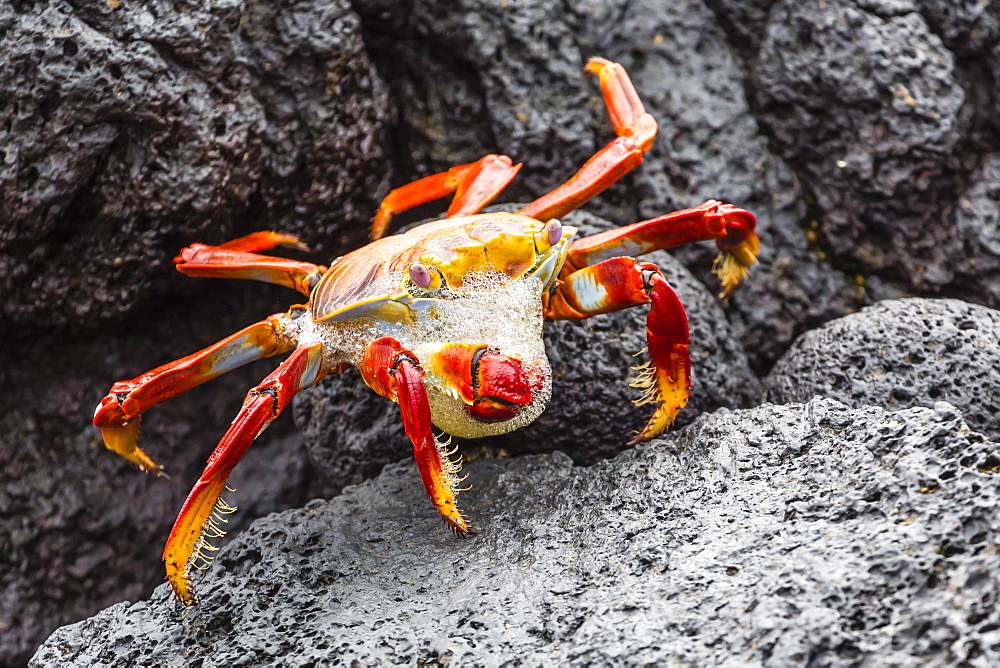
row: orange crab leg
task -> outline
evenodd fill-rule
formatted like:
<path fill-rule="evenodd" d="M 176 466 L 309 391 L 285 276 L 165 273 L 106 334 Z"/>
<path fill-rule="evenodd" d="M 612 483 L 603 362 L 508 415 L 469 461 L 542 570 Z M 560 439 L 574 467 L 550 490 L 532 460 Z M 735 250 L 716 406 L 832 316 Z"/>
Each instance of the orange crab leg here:
<path fill-rule="evenodd" d="M 723 297 L 727 297 L 745 277 L 750 266 L 756 262 L 759 245 L 754 214 L 742 209 L 710 199 L 699 206 L 575 240 L 571 244 L 565 267 L 577 269 L 598 263 L 610 258 L 623 255 L 636 256 L 688 242 L 715 239 L 720 252 L 713 269 L 719 275 L 723 285 Z"/>
<path fill-rule="evenodd" d="M 513 165 L 509 156 L 490 154 L 475 162 L 454 167 L 446 171 L 426 177 L 391 191 L 382 201 L 374 219 L 371 231 L 371 239 L 376 240 L 383 236 L 392 217 L 397 214 L 422 204 L 448 195 L 454 192 L 455 196 L 445 217 L 452 217 L 477 213 L 498 195 L 518 173 L 522 164 Z"/>
<path fill-rule="evenodd" d="M 196 243 L 184 248 L 174 260 L 178 271 L 188 276 L 245 279 L 277 284 L 294 289 L 307 296 L 326 270 L 325 266 L 282 258 L 260 255 L 248 251 L 272 248 L 276 245 L 296 245 L 303 248 L 297 238 L 268 232 L 254 234 L 217 246 Z"/>
<path fill-rule="evenodd" d="M 451 463 L 432 433 L 431 413 L 421 367 L 415 355 L 390 336 L 369 343 L 359 369 L 364 380 L 375 392 L 397 402 L 400 407 L 405 430 L 414 447 L 414 456 L 428 496 L 445 521 L 458 535 L 471 535 L 475 533 L 457 507 L 455 500 L 455 474 L 458 467 Z"/>
<path fill-rule="evenodd" d="M 238 251 L 256 252 L 273 249 L 278 246 L 289 247 L 308 252 L 308 248 L 297 236 L 267 231 L 254 233 L 220 244 L 216 248 Z"/>
<path fill-rule="evenodd" d="M 550 319 L 580 319 L 645 303 L 650 304 L 647 320 L 647 343 L 650 362 L 638 369 L 639 375 L 631 385 L 646 391 L 636 404 L 656 403 L 656 409 L 643 428 L 629 444 L 632 445 L 655 436 L 667 427 L 687 403 L 690 392 L 689 330 L 686 314 L 678 297 L 654 264 L 638 262 L 633 257 L 618 257 L 569 273 L 546 303 L 546 317 Z"/>
<path fill-rule="evenodd" d="M 219 524 L 225 522 L 223 515 L 236 509 L 220 500 L 220 495 L 230 474 L 255 439 L 288 405 L 297 392 L 313 384 L 325 375 L 322 362 L 322 343 L 299 348 L 259 385 L 249 392 L 241 410 L 209 459 L 206 467 L 185 501 L 172 529 L 163 553 L 168 580 L 178 600 L 187 606 L 197 603 L 189 577 L 189 566 L 211 561 L 210 552 L 215 550 L 206 540 L 225 534 Z"/>
<path fill-rule="evenodd" d="M 116 382 L 97 408 L 93 422 L 100 429 L 106 446 L 146 471 L 160 474 L 161 468 L 137 446 L 141 413 L 198 385 L 251 361 L 283 353 L 294 348 L 294 340 L 284 333 L 291 327 L 291 317 L 287 314 L 275 314 L 266 319 L 254 324 L 198 352 L 156 368 L 130 380 Z"/>
<path fill-rule="evenodd" d="M 567 182 L 523 208 L 519 213 L 543 221 L 561 217 L 600 193 L 642 162 L 644 153 L 650 148 L 657 132 L 656 120 L 645 109 L 625 69 L 619 64 L 600 58 L 592 58 L 587 64 L 585 70 L 598 75 L 608 113 L 618 136 L 596 154 Z"/>

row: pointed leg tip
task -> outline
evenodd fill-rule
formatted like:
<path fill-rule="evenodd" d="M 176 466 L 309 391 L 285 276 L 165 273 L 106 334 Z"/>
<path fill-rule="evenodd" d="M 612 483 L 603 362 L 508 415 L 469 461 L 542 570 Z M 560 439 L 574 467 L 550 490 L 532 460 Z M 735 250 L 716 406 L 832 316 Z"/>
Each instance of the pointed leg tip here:
<path fill-rule="evenodd" d="M 473 537 L 479 534 L 477 530 L 467 522 L 464 517 L 460 516 L 456 518 L 448 517 L 443 517 L 445 522 L 454 534 L 460 537 Z"/>
<path fill-rule="evenodd" d="M 615 64 L 611 61 L 603 57 L 596 56 L 589 58 L 585 66 L 584 70 L 593 74 L 599 75 L 604 68 Z"/>

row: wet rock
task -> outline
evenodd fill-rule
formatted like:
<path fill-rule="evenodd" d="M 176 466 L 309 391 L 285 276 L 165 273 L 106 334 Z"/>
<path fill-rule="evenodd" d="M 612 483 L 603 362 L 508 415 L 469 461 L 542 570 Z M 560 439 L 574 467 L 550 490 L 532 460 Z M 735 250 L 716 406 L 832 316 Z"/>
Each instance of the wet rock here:
<path fill-rule="evenodd" d="M 562 450 L 578 462 L 588 464 L 619 452 L 651 414 L 651 407 L 632 405 L 641 393 L 628 386 L 633 367 L 647 360 L 641 353 L 646 347 L 645 306 L 583 320 L 546 323 L 546 352 L 553 369 L 553 397 L 548 407 L 535 422 L 510 434 L 470 441 L 455 439 L 461 450 L 482 446 L 490 450 L 518 454 Z M 327 380 L 303 393 L 294 405 L 296 420 L 303 430 L 312 460 L 331 479 L 348 485 L 375 475 L 386 464 L 407 456 L 412 448 L 404 433 L 398 406 L 371 392 L 354 371 Z M 743 348 L 729 326 L 717 300 L 670 255 L 662 251 L 644 257 L 658 264 L 686 307 L 691 331 L 692 397 L 678 418 L 677 426 L 688 424 L 698 415 L 722 407 L 754 406 L 762 398 L 759 380 L 749 368 Z M 582 237 L 611 227 L 610 223 L 578 211 L 563 218 L 564 224 L 578 226 Z"/>
<path fill-rule="evenodd" d="M 584 469 L 559 455 L 476 462 L 467 469 L 475 487 L 462 498 L 483 531 L 471 541 L 452 537 L 427 505 L 416 469 L 409 462 L 388 467 L 378 479 L 347 490 L 343 496 L 259 520 L 221 552 L 214 567 L 197 581 L 203 600 L 195 609 L 180 609 L 163 586 L 147 601 L 113 606 L 92 619 L 60 629 L 38 650 L 32 665 L 120 663 L 151 665 L 198 661 L 219 665 L 326 662 L 361 663 L 618 663 L 719 665 L 728 662 L 788 665 L 995 663 L 1000 660 L 998 518 L 997 445 L 970 431 L 954 408 L 945 403 L 892 413 L 871 406 L 855 410 L 830 400 L 705 415 L 687 430 Z"/>
<path fill-rule="evenodd" d="M 346 1 L 298 3 L 293 8 L 219 0 L 191 5 L 165 0 L 143 3 L 86 3 L 52 2 L 6 3 L 0 10 L 0 183 L 0 291 L 0 325 L 93 328 L 156 294 L 177 250 L 194 240 L 215 243 L 264 228 L 298 233 L 326 254 L 364 238 L 364 226 L 384 189 L 389 171 L 383 148 L 388 99 L 364 51 L 358 21 Z"/>
<path fill-rule="evenodd" d="M 804 334 L 778 362 L 765 382 L 768 400 L 780 403 L 806 401 L 815 395 L 831 398 L 856 407 L 872 405 L 893 409 L 917 406 L 932 406 L 939 401 L 947 401 L 959 409 L 970 426 L 994 439 L 1000 439 L 1000 412 L 997 405 L 1000 387 L 1000 311 L 955 300 L 906 299 L 880 302 L 857 313 L 836 320 Z"/>

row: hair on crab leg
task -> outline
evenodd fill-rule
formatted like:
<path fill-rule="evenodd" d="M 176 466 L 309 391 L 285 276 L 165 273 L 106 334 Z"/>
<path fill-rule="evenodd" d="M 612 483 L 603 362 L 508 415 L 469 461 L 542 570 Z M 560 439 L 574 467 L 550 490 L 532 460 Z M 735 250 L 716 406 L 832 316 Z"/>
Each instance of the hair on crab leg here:
<path fill-rule="evenodd" d="M 638 262 L 633 257 L 616 257 L 569 273 L 548 300 L 545 317 L 552 320 L 580 319 L 645 303 L 650 304 L 647 320 L 647 347 L 649 362 L 636 368 L 637 374 L 629 384 L 644 391 L 636 405 L 655 404 L 654 413 L 630 445 L 652 438 L 668 427 L 687 403 L 690 392 L 689 328 L 685 311 L 678 297 L 654 264 Z"/>
<path fill-rule="evenodd" d="M 235 508 L 220 498 L 230 474 L 251 444 L 274 418 L 280 414 L 298 391 L 313 384 L 325 375 L 322 363 L 322 343 L 297 348 L 278 368 L 248 394 L 241 410 L 209 459 L 206 467 L 185 501 L 172 529 L 163 553 L 168 580 L 178 600 L 185 605 L 194 605 L 196 601 L 189 574 L 190 567 L 207 567 L 216 548 L 208 539 L 220 537 L 226 533 L 220 525 L 226 522 L 224 515 L 233 512 Z"/>
<path fill-rule="evenodd" d="M 433 435 L 430 407 L 423 376 L 424 372 L 416 356 L 391 337 L 385 337 L 369 343 L 359 369 L 365 382 L 375 391 L 399 404 L 406 434 L 413 444 L 415 458 L 428 497 L 451 529 L 460 535 L 475 535 L 474 531 L 458 508 L 455 497 L 460 480 L 457 476 L 460 465 L 449 458 L 447 449 L 449 442 L 439 443 Z"/>

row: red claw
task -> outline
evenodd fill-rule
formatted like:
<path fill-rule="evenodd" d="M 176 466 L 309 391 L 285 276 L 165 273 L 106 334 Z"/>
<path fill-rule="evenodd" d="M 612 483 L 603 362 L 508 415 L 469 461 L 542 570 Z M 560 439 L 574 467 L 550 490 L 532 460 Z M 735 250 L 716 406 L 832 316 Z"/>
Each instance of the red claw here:
<path fill-rule="evenodd" d="M 476 399 L 466 409 L 471 416 L 481 422 L 488 423 L 505 421 L 514 417 L 522 407 L 532 403 L 534 394 L 539 388 L 539 382 L 532 383 L 524 371 L 522 363 L 519 359 L 488 351 L 481 354 L 473 361 Z"/>

